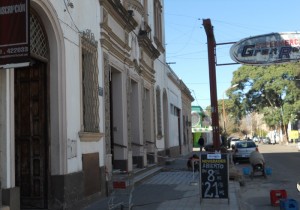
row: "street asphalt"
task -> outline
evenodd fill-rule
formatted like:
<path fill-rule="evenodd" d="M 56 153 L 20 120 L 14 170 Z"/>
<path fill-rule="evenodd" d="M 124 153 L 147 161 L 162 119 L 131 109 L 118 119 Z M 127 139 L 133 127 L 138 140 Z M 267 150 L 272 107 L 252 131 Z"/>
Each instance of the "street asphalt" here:
<path fill-rule="evenodd" d="M 244 175 L 244 186 L 240 188 L 240 205 L 242 210 L 269 210 L 280 209 L 280 198 L 284 195 L 284 190 L 287 196 L 285 204 L 290 207 L 281 208 L 284 210 L 299 210 L 300 198 L 300 192 L 297 191 L 296 184 L 300 179 L 300 169 L 296 164 L 293 169 L 294 173 L 289 173 L 291 169 L 289 169 L 290 164 L 283 160 L 290 160 L 293 165 L 300 157 L 300 153 L 297 149 L 296 144 L 281 144 L 271 145 L 259 144 L 258 148 L 265 156 L 267 167 L 271 167 L 272 171 L 266 178 L 257 174 L 252 180 L 249 175 Z M 235 167 L 242 171 L 242 169 L 250 166 L 246 164 L 237 164 Z M 276 193 L 276 202 L 270 200 Z M 278 161 L 282 157 L 283 161 Z M 277 206 L 274 206 L 275 202 Z"/>

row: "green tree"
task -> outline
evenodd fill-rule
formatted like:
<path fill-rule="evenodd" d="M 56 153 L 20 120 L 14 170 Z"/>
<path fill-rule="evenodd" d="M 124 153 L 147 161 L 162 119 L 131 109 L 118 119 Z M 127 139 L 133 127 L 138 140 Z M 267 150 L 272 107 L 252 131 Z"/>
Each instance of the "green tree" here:
<path fill-rule="evenodd" d="M 239 117 L 235 117 L 240 113 L 236 113 L 234 108 L 236 105 L 233 100 L 226 99 L 222 99 L 218 100 L 218 108 L 219 128 L 219 133 L 226 137 L 231 134 L 240 132 L 239 129 L 240 121 Z M 206 114 L 207 116 L 211 116 L 211 106 L 207 106 L 206 109 Z M 224 103 L 224 112 L 223 109 L 223 101 Z M 225 113 L 225 117 L 224 115 Z"/>
<path fill-rule="evenodd" d="M 286 129 L 288 122 L 299 118 L 300 102 L 300 91 L 299 87 L 300 69 L 300 62 L 295 63 L 281 64 L 265 66 L 251 66 L 243 65 L 233 73 L 232 84 L 238 84 L 237 88 L 229 90 L 227 93 L 236 106 L 233 107 L 233 112 L 237 113 L 236 116 L 240 117 L 252 112 L 256 112 L 264 114 L 264 119 L 268 126 L 273 128 L 280 126 L 286 135 Z"/>

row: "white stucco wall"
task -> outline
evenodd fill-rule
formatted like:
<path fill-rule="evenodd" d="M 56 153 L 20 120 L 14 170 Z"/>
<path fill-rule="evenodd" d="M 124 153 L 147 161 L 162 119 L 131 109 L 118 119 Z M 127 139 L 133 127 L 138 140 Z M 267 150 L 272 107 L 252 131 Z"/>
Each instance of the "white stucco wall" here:
<path fill-rule="evenodd" d="M 51 18 L 58 20 L 58 26 L 51 26 L 55 22 L 49 17 L 43 17 L 43 22 L 50 22 L 45 27 L 48 35 L 51 54 L 56 52 L 51 47 L 57 42 L 63 43 L 63 46 L 58 46 L 57 49 L 62 50 L 62 56 L 58 58 L 62 64 L 61 69 L 54 65 L 53 59 L 56 56 L 51 56 L 50 65 L 50 72 L 58 72 L 50 74 L 57 75 L 57 81 L 55 77 L 50 85 L 51 103 L 50 109 L 51 113 L 50 119 L 53 123 L 60 118 L 65 114 L 65 120 L 60 121 L 64 124 L 56 125 L 51 122 L 51 140 L 61 138 L 58 142 L 52 145 L 51 151 L 60 150 L 60 156 L 54 154 L 58 152 L 51 152 L 52 167 L 52 174 L 66 173 L 70 173 L 82 170 L 82 162 L 81 158 L 82 154 L 87 153 L 99 152 L 100 166 L 103 166 L 105 154 L 99 151 L 105 151 L 104 146 L 103 139 L 94 143 L 81 143 L 78 134 L 82 129 L 81 74 L 81 58 L 80 33 L 89 29 L 98 42 L 98 56 L 101 55 L 99 39 L 100 39 L 100 5 L 98 0 L 89 0 L 88 4 L 84 1 L 72 1 L 74 7 L 72 8 L 65 4 L 66 1 L 46 0 L 42 2 L 36 1 L 36 3 L 42 5 L 38 10 L 44 9 L 44 12 L 39 11 L 39 14 L 47 13 L 50 14 L 48 10 L 54 11 L 55 15 Z M 99 103 L 100 114 L 104 114 L 103 107 L 103 101 L 99 96 L 100 105 Z M 103 73 L 99 72 L 99 87 L 103 86 Z M 57 97 L 55 91 L 61 92 L 63 97 L 58 97 L 58 101 L 52 101 Z M 103 132 L 103 120 L 100 120 L 100 132 Z M 55 30 L 58 28 L 62 31 L 47 32 L 51 27 Z M 101 71 L 102 67 L 101 59 L 98 59 L 99 69 Z M 59 129 L 66 127 L 62 131 L 65 135 L 59 134 Z M 61 166 L 52 166 L 58 162 Z M 58 119 L 54 116 L 58 114 Z M 61 105 L 62 109 L 58 109 Z M 70 155 L 70 150 L 73 153 Z"/>
<path fill-rule="evenodd" d="M 169 103 L 174 105 L 175 106 L 180 110 L 180 117 L 179 115 L 180 121 L 180 128 L 182 131 L 182 102 L 181 91 L 175 83 L 169 78 L 168 79 L 168 83 L 167 81 L 168 87 Z M 169 124 L 170 124 L 169 128 L 170 138 L 170 146 L 179 146 L 179 137 L 181 140 L 181 144 L 183 141 L 183 132 L 180 132 L 179 134 L 178 125 L 178 117 L 173 115 L 170 112 Z M 176 123 L 173 122 L 176 121 Z"/>
<path fill-rule="evenodd" d="M 83 154 L 99 152 L 100 166 L 103 166 L 104 162 L 104 154 L 99 151 L 104 151 L 104 146 L 103 141 L 91 142 L 84 142 L 80 143 L 78 132 L 82 131 L 82 105 L 81 86 L 82 84 L 81 55 L 80 33 L 89 29 L 98 43 L 98 55 L 101 55 L 100 50 L 100 27 L 99 25 L 101 16 L 100 15 L 100 5 L 98 0 L 89 0 L 89 3 L 82 1 L 73 1 L 74 8 L 67 7 L 67 11 L 65 11 L 63 2 L 55 1 L 55 6 L 58 10 L 59 19 L 61 20 L 61 25 L 64 35 L 66 66 L 65 65 L 66 75 L 66 95 L 67 131 L 67 138 L 68 140 L 67 147 L 74 147 L 77 153 L 71 155 L 67 154 L 68 160 L 67 166 L 68 168 L 67 172 L 70 173 L 82 170 L 82 161 L 81 157 Z M 98 79 L 102 85 L 102 76 L 101 58 L 98 57 L 99 70 L 100 70 Z M 103 123 L 100 127 L 100 131 L 103 131 Z M 103 107 L 101 103 L 98 106 Z M 69 144 L 70 141 L 74 143 Z"/>
<path fill-rule="evenodd" d="M 156 128 L 155 139 L 157 136 L 157 120 L 156 115 L 157 117 L 156 111 L 157 113 L 156 107 L 157 109 L 156 102 L 156 88 L 159 87 L 160 91 L 161 106 L 161 110 L 162 116 L 161 115 L 162 125 L 162 131 L 164 131 L 163 116 L 163 90 L 167 88 L 166 86 L 167 84 L 166 68 L 165 59 L 165 55 L 163 54 L 154 62 L 155 78 L 156 80 L 154 92 L 154 96 L 155 102 L 154 101 L 155 109 L 155 114 L 154 112 L 155 120 L 155 124 Z M 159 149 L 157 150 L 162 150 L 166 149 L 165 140 L 165 136 L 163 132 L 163 137 L 160 139 L 156 140 L 156 147 Z"/>

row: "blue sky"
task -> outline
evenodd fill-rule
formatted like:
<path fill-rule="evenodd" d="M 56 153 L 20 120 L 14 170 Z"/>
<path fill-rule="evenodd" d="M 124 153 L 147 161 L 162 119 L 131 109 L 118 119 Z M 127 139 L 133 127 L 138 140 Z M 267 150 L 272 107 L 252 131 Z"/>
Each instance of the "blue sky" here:
<path fill-rule="evenodd" d="M 203 109 L 210 105 L 209 71 L 208 70 L 207 41 L 206 34 L 203 25 L 203 19 L 210 19 L 213 26 L 216 43 L 220 43 L 235 42 L 247 37 L 275 32 L 300 32 L 300 0 L 287 0 L 283 1 L 275 0 L 164 0 L 165 28 L 167 63 L 176 62 L 176 64 L 170 64 L 172 69 L 183 81 L 190 90 L 195 100 L 191 105 L 200 105 Z M 232 74 L 241 65 L 216 66 L 217 88 L 218 99 L 222 99 L 224 93 L 231 85 Z M 230 57 L 229 52 L 231 45 L 221 45 L 216 48 L 217 64 L 229 63 L 233 63 Z"/>

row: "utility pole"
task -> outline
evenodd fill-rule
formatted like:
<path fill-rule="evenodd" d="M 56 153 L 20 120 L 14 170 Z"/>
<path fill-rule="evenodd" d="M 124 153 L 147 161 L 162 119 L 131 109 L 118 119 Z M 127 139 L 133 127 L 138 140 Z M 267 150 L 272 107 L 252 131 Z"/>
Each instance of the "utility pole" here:
<path fill-rule="evenodd" d="M 204 19 L 203 21 L 203 25 L 205 29 L 207 37 L 208 54 L 209 72 L 210 85 L 211 107 L 212 128 L 213 136 L 213 144 L 215 152 L 220 150 L 220 142 L 219 125 L 218 106 L 217 95 L 216 74 L 215 50 L 216 44 L 214 35 L 213 30 L 210 19 Z"/>

